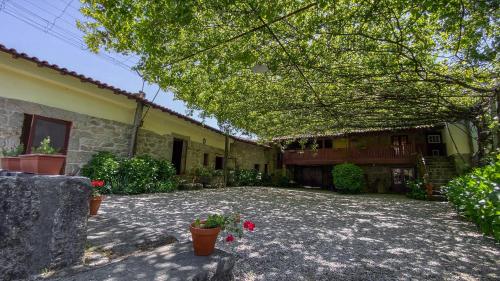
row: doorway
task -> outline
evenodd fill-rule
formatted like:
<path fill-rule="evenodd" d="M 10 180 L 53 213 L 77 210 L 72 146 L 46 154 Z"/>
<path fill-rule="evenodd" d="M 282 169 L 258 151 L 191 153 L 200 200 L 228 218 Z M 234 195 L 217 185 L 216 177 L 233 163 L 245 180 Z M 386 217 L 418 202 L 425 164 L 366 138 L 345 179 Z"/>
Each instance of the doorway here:
<path fill-rule="evenodd" d="M 182 168 L 183 151 L 184 147 L 184 141 L 181 139 L 174 138 L 173 142 L 172 159 L 172 163 L 174 166 L 176 170 L 177 175 L 181 174 Z"/>
<path fill-rule="evenodd" d="M 391 191 L 399 193 L 405 193 L 409 191 L 409 188 L 407 187 L 407 183 L 409 180 L 413 180 L 415 177 L 415 173 L 413 168 L 392 168 L 392 189 Z"/>

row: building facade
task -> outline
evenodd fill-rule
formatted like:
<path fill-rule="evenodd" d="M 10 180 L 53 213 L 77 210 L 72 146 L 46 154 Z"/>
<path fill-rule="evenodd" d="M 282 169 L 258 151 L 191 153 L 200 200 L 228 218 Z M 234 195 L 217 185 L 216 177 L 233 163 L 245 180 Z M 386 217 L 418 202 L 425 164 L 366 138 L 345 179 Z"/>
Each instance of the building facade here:
<path fill-rule="evenodd" d="M 159 105 L 152 103 L 139 94 L 130 93 L 38 59 L 0 45 L 0 115 L 0 149 L 10 149 L 23 142 L 25 149 L 25 153 L 29 153 L 45 136 L 50 136 L 53 146 L 66 156 L 65 174 L 78 174 L 81 168 L 97 151 L 109 151 L 124 157 L 133 153 L 138 155 L 147 154 L 153 157 L 172 161 L 179 174 L 186 174 L 199 167 L 205 166 L 220 169 L 224 159 L 225 137 L 222 132 Z M 262 172 L 272 173 L 274 169 L 273 153 L 270 147 L 235 137 L 230 137 L 228 167 L 233 168 L 258 168 Z"/>
<path fill-rule="evenodd" d="M 397 130 L 376 130 L 360 131 L 343 134 L 304 138 L 302 143 L 296 141 L 286 146 L 282 155 L 282 161 L 277 164 L 277 168 L 282 169 L 295 181 L 302 185 L 329 188 L 333 187 L 332 169 L 335 165 L 343 163 L 353 163 L 362 167 L 365 173 L 367 192 L 408 192 L 407 181 L 427 173 L 431 183 L 435 188 L 439 188 L 454 176 L 462 172 L 470 166 L 474 146 L 469 129 L 463 124 L 455 123 L 448 125 L 426 126 Z"/>

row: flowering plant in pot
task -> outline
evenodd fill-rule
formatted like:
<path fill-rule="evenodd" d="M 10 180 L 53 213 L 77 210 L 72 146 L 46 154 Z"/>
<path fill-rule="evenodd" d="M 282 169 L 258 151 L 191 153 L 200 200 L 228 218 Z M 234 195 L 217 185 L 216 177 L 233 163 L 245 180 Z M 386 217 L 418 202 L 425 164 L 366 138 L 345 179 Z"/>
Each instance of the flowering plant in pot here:
<path fill-rule="evenodd" d="M 40 174 L 49 175 L 54 175 L 61 174 L 66 157 L 65 155 L 58 154 L 57 150 L 51 146 L 50 141 L 50 137 L 46 137 L 41 141 L 40 146 L 32 149 L 32 153 L 23 155 L 20 155 L 20 167 L 23 172 Z"/>
<path fill-rule="evenodd" d="M 22 143 L 17 146 L 8 150 L 4 149 L 2 149 L 2 153 L 3 157 L 1 159 L 1 168 L 10 171 L 19 171 L 21 170 L 20 165 L 20 161 L 19 154 L 21 154 L 24 149 L 24 147 Z"/>
<path fill-rule="evenodd" d="M 100 206 L 103 199 L 103 197 L 101 193 L 105 183 L 103 180 L 92 180 L 91 183 L 92 188 L 92 192 L 90 200 L 89 205 L 90 216 L 96 216 Z"/>
<path fill-rule="evenodd" d="M 213 253 L 218 235 L 222 230 L 227 233 L 225 240 L 227 242 L 232 242 L 235 240 L 235 236 L 242 237 L 244 230 L 253 231 L 255 227 L 254 223 L 248 220 L 242 223 L 240 213 L 234 213 L 229 215 L 214 214 L 208 216 L 206 220 L 197 219 L 191 224 L 190 229 L 192 236 L 194 252 L 198 256 L 207 256 Z"/>

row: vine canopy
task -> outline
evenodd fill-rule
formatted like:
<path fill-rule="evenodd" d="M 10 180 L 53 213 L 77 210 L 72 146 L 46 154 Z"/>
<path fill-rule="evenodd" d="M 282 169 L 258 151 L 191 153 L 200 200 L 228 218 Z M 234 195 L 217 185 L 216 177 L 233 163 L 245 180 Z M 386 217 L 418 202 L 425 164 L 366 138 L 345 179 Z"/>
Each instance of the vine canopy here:
<path fill-rule="evenodd" d="M 498 1 L 476 0 L 382 0 L 331 1 L 279 0 L 269 1 L 247 0 L 83 0 L 82 13 L 88 18 L 77 25 L 85 32 L 87 45 L 94 51 L 106 49 L 141 57 L 136 69 L 145 79 L 173 92 L 176 97 L 186 102 L 190 108 L 202 110 L 206 114 L 264 139 L 287 135 L 322 134 L 355 129 L 392 128 L 431 124 L 473 117 L 478 105 L 497 94 L 496 75 L 499 71 L 498 58 Z"/>

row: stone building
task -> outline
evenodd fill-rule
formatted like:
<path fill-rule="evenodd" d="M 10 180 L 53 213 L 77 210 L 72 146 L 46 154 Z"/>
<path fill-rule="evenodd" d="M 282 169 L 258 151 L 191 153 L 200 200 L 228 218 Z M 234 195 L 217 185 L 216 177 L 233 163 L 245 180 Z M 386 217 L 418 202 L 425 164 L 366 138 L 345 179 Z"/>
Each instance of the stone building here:
<path fill-rule="evenodd" d="M 111 151 L 121 156 L 147 154 L 172 161 L 179 174 L 185 174 L 198 167 L 207 166 L 221 170 L 224 159 L 225 137 L 223 132 L 147 100 L 142 95 L 131 93 L 84 76 L 0 45 L 0 115 L 0 148 L 10 149 L 21 142 L 25 145 L 27 154 L 45 137 L 50 136 L 53 144 L 60 152 L 67 155 L 65 174 L 78 174 L 82 166 L 98 151 Z M 274 172 L 274 152 L 270 147 L 236 137 L 230 135 L 228 167 L 233 168 L 253 168 L 270 174 Z M 148 115 L 143 113 L 149 109 Z"/>

